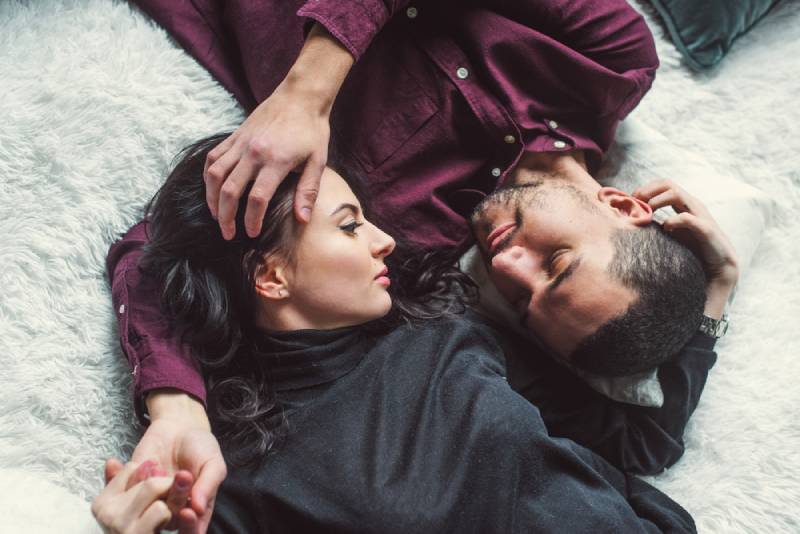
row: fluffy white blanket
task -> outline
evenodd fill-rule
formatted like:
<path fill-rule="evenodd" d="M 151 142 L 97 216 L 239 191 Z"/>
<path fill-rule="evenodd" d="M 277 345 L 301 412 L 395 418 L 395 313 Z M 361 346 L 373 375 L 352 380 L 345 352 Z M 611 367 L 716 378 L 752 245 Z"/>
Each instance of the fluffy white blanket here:
<path fill-rule="evenodd" d="M 0 382 L 0 531 L 79 532 L 87 529 L 88 500 L 100 489 L 104 458 L 129 454 L 136 435 L 127 388 L 127 369 L 118 345 L 103 262 L 109 244 L 141 215 L 142 206 L 157 188 L 178 148 L 198 137 L 235 126 L 243 118 L 233 99 L 159 29 L 120 0 L 7 0 L 0 4 Z M 719 358 L 700 405 L 687 431 L 687 455 L 673 468 L 653 481 L 691 511 L 702 532 L 797 532 L 800 528 L 800 422 L 795 419 L 800 371 L 800 342 L 794 329 L 800 314 L 800 143 L 800 108 L 796 101 L 800 77 L 800 3 L 784 2 L 736 46 L 717 71 L 703 75 L 689 75 L 658 23 L 652 23 L 663 65 L 654 88 L 635 114 L 639 120 L 662 133 L 675 146 L 700 153 L 722 172 L 750 183 L 776 199 L 776 212 L 731 310 L 732 332 L 718 346 Z"/>

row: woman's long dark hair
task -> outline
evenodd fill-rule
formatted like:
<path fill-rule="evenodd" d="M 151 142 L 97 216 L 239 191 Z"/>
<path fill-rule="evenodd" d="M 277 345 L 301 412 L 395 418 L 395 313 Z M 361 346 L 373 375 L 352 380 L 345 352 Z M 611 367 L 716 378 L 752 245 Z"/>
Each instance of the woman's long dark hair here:
<path fill-rule="evenodd" d="M 269 203 L 260 235 L 250 239 L 243 228 L 248 189 L 242 196 L 236 215 L 236 236 L 230 241 L 225 241 L 207 206 L 203 170 L 207 153 L 230 134 L 219 134 L 201 140 L 185 148 L 177 157 L 177 163 L 164 184 L 146 207 L 149 240 L 139 264 L 140 269 L 155 279 L 161 289 L 161 308 L 190 347 L 205 376 L 208 392 L 209 418 L 230 462 L 245 463 L 263 458 L 279 440 L 282 430 L 280 408 L 270 385 L 268 360 L 253 358 L 253 342 L 258 337 L 255 322 L 258 301 L 254 287 L 255 276 L 267 256 L 277 253 L 289 260 L 297 223 L 293 214 L 293 198 L 298 176 L 292 172 L 280 185 Z M 419 253 L 416 248 L 399 240 L 395 252 L 386 258 L 392 278 L 392 311 L 371 330 L 373 335 L 402 322 L 412 323 L 463 312 L 466 304 L 476 297 L 475 286 L 467 276 L 455 267 L 456 255 L 453 251 Z M 364 200 L 356 175 L 344 166 L 332 149 L 327 165 L 341 174 L 359 198 L 366 215 L 380 226 Z"/>

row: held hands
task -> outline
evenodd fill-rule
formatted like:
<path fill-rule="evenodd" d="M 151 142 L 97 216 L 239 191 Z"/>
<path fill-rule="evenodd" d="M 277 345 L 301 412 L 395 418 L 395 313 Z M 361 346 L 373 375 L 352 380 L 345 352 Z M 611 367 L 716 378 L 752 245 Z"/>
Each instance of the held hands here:
<path fill-rule="evenodd" d="M 160 528 L 179 529 L 181 534 L 202 534 L 206 532 L 212 515 L 216 493 L 227 473 L 226 467 L 217 440 L 211 432 L 204 406 L 189 395 L 176 390 L 163 389 L 151 391 L 146 400 L 151 419 L 151 423 L 134 451 L 131 464 L 139 467 L 127 472 L 117 460 L 108 460 L 106 468 L 107 487 L 95 501 L 93 511 L 99 522 L 110 532 L 118 532 L 126 528 L 133 532 L 153 532 L 152 521 L 166 517 Z M 145 522 L 144 514 L 152 507 L 160 511 L 166 510 L 166 515 L 152 511 Z M 136 489 L 141 483 L 154 477 L 158 480 L 146 484 L 147 489 Z M 117 482 L 118 474 L 124 474 L 125 483 Z M 165 488 L 161 478 L 168 480 Z M 144 530 L 136 530 L 140 524 Z"/>
<path fill-rule="evenodd" d="M 185 473 L 180 478 L 167 476 L 165 470 L 155 467 L 154 461 L 141 464 L 132 461 L 124 466 L 116 459 L 110 459 L 106 464 L 106 487 L 92 504 L 92 513 L 105 532 L 111 534 L 123 533 L 150 534 L 167 526 L 172 516 L 170 509 L 164 500 L 171 489 L 177 489 L 180 485 L 180 491 L 187 491 Z"/>
<path fill-rule="evenodd" d="M 732 245 L 703 203 L 670 180 L 660 180 L 643 185 L 633 192 L 634 197 L 646 202 L 655 210 L 670 205 L 677 214 L 666 219 L 662 225 L 665 230 L 696 253 L 703 263 L 708 278 L 706 314 L 718 319 L 722 316 L 725 302 L 735 286 L 739 275 L 737 255 Z"/>

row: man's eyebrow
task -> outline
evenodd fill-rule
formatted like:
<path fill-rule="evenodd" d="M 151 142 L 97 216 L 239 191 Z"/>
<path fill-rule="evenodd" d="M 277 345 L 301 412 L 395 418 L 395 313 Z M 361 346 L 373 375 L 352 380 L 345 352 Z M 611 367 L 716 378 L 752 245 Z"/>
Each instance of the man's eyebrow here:
<path fill-rule="evenodd" d="M 549 283 L 546 289 L 547 294 L 551 294 L 556 289 L 567 279 L 575 272 L 580 265 L 581 261 L 581 257 L 578 257 L 571 262 L 553 281 Z"/>
<path fill-rule="evenodd" d="M 330 216 L 332 216 L 343 210 L 348 210 L 352 211 L 356 215 L 360 213 L 360 208 L 354 204 L 348 203 L 343 203 L 331 212 Z"/>

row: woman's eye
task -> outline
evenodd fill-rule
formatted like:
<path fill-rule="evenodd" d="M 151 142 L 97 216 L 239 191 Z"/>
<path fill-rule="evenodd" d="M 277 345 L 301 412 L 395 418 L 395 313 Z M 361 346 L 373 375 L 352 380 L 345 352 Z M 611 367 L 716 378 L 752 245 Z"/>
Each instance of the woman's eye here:
<path fill-rule="evenodd" d="M 354 221 L 353 222 L 340 226 L 340 229 L 350 234 L 355 234 L 356 229 L 359 227 L 363 225 L 363 223 L 359 223 Z"/>

